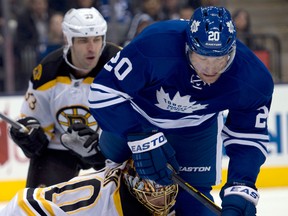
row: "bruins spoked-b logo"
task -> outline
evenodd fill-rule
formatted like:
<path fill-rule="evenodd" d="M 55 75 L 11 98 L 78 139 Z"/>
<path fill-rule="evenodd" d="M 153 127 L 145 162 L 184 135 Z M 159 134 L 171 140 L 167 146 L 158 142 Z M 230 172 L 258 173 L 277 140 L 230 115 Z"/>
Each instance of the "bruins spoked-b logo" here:
<path fill-rule="evenodd" d="M 42 64 L 38 64 L 33 70 L 33 79 L 36 80 L 40 80 L 40 79 L 42 75 L 42 71 L 43 69 Z"/>
<path fill-rule="evenodd" d="M 95 131 L 98 127 L 98 125 L 94 118 L 89 111 L 90 110 L 86 107 L 82 106 L 72 106 L 68 107 L 65 107 L 61 109 L 57 112 L 56 117 L 58 122 L 66 132 L 68 128 L 68 127 L 73 124 L 77 123 L 81 123 L 85 124 Z"/>

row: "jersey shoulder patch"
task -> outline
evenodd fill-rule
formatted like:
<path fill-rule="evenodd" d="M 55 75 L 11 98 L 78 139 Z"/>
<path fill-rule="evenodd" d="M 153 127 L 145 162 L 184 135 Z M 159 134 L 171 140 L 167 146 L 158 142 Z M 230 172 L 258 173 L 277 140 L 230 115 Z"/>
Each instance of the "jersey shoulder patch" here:
<path fill-rule="evenodd" d="M 68 72 L 69 68 L 66 64 L 64 59 L 62 55 L 63 51 L 63 49 L 61 48 L 49 54 L 33 69 L 32 74 L 30 81 L 32 82 L 34 90 L 35 89 L 37 89 L 47 83 L 56 79 L 57 76 L 69 76 Z"/>

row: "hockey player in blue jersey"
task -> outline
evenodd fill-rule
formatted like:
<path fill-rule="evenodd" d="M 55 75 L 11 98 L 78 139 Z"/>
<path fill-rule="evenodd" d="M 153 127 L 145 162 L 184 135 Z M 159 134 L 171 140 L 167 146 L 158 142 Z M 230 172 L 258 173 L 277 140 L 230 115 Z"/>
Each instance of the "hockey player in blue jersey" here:
<path fill-rule="evenodd" d="M 89 104 L 91 112 L 103 130 L 100 139 L 100 148 L 106 157 L 118 163 L 125 161 L 132 155 L 136 169 L 141 177 L 153 180 L 160 184 L 166 185 L 171 183 L 171 172 L 167 167 L 167 162 L 187 182 L 212 199 L 210 192 L 212 186 L 221 183 L 221 162 L 223 147 L 229 157 L 228 178 L 220 193 L 222 200 L 222 216 L 236 216 L 240 215 L 251 216 L 256 214 L 256 207 L 259 196 L 255 185 L 261 166 L 265 161 L 269 139 L 267 127 L 267 122 L 273 91 L 273 80 L 268 70 L 256 56 L 244 45 L 236 39 L 236 31 L 228 10 L 221 7 L 202 7 L 195 10 L 191 20 L 175 20 L 159 22 L 148 27 L 134 40 L 107 63 L 92 84 L 89 96 Z M 180 189 L 175 206 L 176 215 L 213 215 L 210 211 L 186 192 Z M 228 115 L 224 123 L 222 113 L 228 109 Z"/>

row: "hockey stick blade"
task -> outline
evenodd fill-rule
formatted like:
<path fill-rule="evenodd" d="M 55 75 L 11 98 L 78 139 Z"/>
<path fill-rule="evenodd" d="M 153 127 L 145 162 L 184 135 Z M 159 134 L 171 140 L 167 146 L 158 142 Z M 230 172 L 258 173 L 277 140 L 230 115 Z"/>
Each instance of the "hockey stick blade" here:
<path fill-rule="evenodd" d="M 21 130 L 25 133 L 28 133 L 29 132 L 28 128 L 18 122 L 13 120 L 7 116 L 1 113 L 0 114 L 0 118 L 1 118 L 8 123 L 14 127 L 19 130 Z"/>
<path fill-rule="evenodd" d="M 188 183 L 184 181 L 181 177 L 174 172 L 173 169 L 170 164 L 168 164 L 168 168 L 172 171 L 172 181 L 177 184 L 183 189 L 204 205 L 216 215 L 219 216 L 221 216 L 221 208 L 217 205 L 211 200 L 195 188 Z"/>

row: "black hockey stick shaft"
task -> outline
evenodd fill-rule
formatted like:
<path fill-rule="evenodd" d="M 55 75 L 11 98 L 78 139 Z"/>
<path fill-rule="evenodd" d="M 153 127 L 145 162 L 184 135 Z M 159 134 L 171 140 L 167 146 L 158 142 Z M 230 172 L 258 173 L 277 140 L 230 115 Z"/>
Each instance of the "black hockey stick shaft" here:
<path fill-rule="evenodd" d="M 183 189 L 204 205 L 214 213 L 218 216 L 221 216 L 221 208 L 217 205 L 211 200 L 195 188 L 185 181 L 178 175 L 174 172 L 172 172 L 172 181 L 177 184 Z M 170 166 L 169 164 L 168 167 L 168 168 L 172 170 Z"/>
<path fill-rule="evenodd" d="M 0 114 L 0 118 L 1 118 L 8 123 L 14 127 L 19 130 L 21 130 L 25 133 L 28 133 L 29 131 L 29 129 L 23 125 L 18 122 L 13 120 L 7 116 L 1 113 Z"/>

